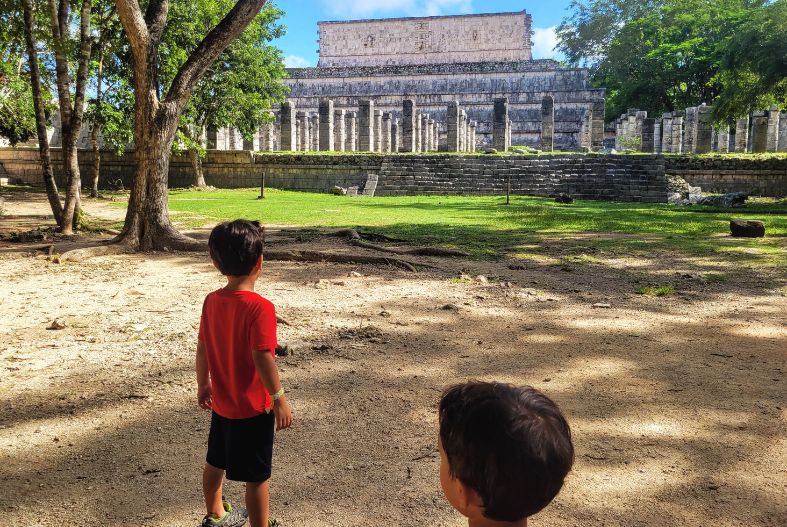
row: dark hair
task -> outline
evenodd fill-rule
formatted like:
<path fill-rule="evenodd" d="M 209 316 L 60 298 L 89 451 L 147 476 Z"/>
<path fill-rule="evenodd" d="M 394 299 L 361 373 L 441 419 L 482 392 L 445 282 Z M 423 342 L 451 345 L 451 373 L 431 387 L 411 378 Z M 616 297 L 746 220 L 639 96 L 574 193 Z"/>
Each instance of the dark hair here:
<path fill-rule="evenodd" d="M 231 276 L 246 276 L 250 274 L 262 253 L 264 245 L 264 230 L 257 221 L 239 219 L 234 221 L 222 223 L 213 228 L 208 241 L 210 256 L 216 262 L 221 274 Z"/>
<path fill-rule="evenodd" d="M 452 476 L 477 492 L 483 501 L 484 517 L 499 521 L 518 521 L 539 512 L 558 494 L 573 463 L 574 453 L 569 425 L 554 402 L 532 387 L 519 387 L 501 383 L 471 382 L 446 388 L 439 405 L 440 436 Z"/>

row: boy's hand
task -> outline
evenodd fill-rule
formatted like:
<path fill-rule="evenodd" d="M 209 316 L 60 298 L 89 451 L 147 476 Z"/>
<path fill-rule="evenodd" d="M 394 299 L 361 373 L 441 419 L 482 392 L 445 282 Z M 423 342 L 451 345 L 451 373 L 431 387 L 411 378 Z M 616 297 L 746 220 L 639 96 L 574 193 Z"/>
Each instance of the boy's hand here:
<path fill-rule="evenodd" d="M 212 390 L 210 384 L 207 384 L 202 386 L 198 386 L 197 399 L 198 397 L 198 403 L 201 408 L 208 410 L 212 410 Z"/>
<path fill-rule="evenodd" d="M 279 431 L 291 427 L 293 420 L 291 408 L 285 396 L 282 396 L 272 404 L 276 422 L 276 430 Z"/>

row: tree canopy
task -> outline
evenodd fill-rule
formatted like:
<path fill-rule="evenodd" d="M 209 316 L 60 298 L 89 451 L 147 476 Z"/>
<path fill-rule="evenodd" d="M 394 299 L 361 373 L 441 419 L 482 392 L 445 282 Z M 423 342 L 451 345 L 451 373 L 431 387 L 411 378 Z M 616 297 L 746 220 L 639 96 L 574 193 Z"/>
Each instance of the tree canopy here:
<path fill-rule="evenodd" d="M 767 103 L 785 104 L 785 50 L 787 44 L 783 34 L 787 8 L 787 0 L 652 0 L 647 1 L 621 0 L 573 0 L 569 15 L 558 28 L 559 48 L 572 63 L 591 67 L 594 85 L 608 89 L 607 116 L 611 118 L 633 107 L 646 110 L 655 115 L 703 103 L 714 104 L 716 120 L 730 120 Z"/>

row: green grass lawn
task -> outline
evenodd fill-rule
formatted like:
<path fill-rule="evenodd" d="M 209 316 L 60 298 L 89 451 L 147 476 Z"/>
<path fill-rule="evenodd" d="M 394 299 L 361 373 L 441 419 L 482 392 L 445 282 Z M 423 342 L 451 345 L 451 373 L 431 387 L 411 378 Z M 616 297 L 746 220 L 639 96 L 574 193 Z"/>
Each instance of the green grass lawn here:
<path fill-rule="evenodd" d="M 257 219 L 267 224 L 313 227 L 354 227 L 421 244 L 431 244 L 466 250 L 479 257 L 488 257 L 506 253 L 526 257 L 551 254 L 573 248 L 601 251 L 614 255 L 633 255 L 665 251 L 693 256 L 723 255 L 748 263 L 771 266 L 787 266 L 787 200 L 752 200 L 744 209 L 723 210 L 706 207 L 680 207 L 662 204 L 615 203 L 595 201 L 579 201 L 570 205 L 558 204 L 547 198 L 513 197 L 511 206 L 505 206 L 503 197 L 476 197 L 440 196 L 353 198 L 328 195 L 266 189 L 266 199 L 258 200 L 259 189 L 208 191 L 176 190 L 170 191 L 170 208 L 181 225 L 193 227 L 239 217 Z M 732 218 L 762 219 L 766 224 L 768 238 L 755 240 L 730 238 L 728 222 Z"/>

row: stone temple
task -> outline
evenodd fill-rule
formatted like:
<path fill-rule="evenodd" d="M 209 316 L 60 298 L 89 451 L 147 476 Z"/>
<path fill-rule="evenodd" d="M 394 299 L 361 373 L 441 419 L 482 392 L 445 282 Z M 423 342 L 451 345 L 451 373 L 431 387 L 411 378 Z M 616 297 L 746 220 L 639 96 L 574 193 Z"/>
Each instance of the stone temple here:
<path fill-rule="evenodd" d="M 437 136 L 435 142 L 440 150 L 447 150 L 448 106 L 456 100 L 469 123 L 475 121 L 478 146 L 492 146 L 494 102 L 506 98 L 510 129 L 506 130 L 508 144 L 542 147 L 542 122 L 549 123 L 554 149 L 579 150 L 583 147 L 602 148 L 604 129 L 605 90 L 591 88 L 588 69 L 561 68 L 554 60 L 532 60 L 532 18 L 523 12 L 331 22 L 319 22 L 319 60 L 317 68 L 289 68 L 290 106 L 306 115 L 318 115 L 320 99 L 331 99 L 335 110 L 357 112 L 362 101 L 371 100 L 376 109 L 395 123 L 402 119 L 404 99 L 414 100 L 417 112 L 434 120 Z M 549 119 L 542 119 L 543 106 L 550 109 Z"/>

